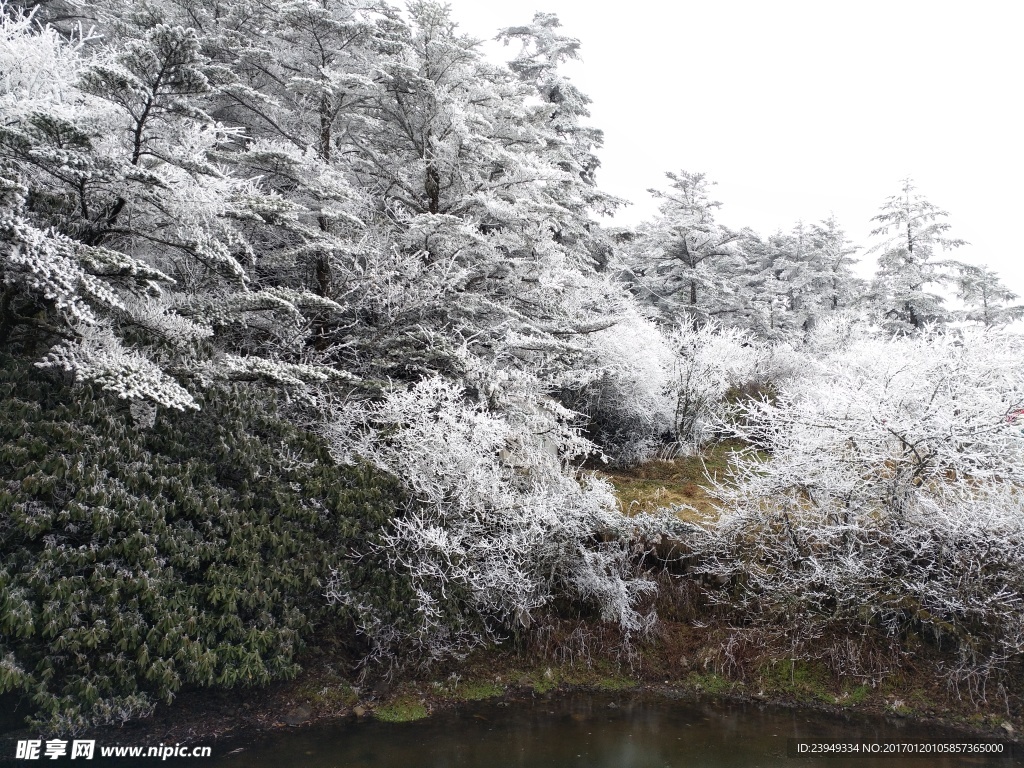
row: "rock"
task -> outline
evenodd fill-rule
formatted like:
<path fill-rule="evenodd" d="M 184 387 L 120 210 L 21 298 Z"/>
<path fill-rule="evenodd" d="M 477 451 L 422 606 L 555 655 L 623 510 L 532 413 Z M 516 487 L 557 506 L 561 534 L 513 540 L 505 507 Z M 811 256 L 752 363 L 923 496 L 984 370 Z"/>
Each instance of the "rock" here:
<path fill-rule="evenodd" d="M 309 720 L 312 715 L 312 708 L 307 704 L 301 704 L 295 707 L 284 716 L 283 721 L 290 726 L 297 726 Z"/>
<path fill-rule="evenodd" d="M 1015 730 L 1011 723 L 1003 721 L 1000 726 L 1006 733 L 1012 736 L 1015 732 Z"/>
<path fill-rule="evenodd" d="M 360 718 L 364 717 L 367 713 L 367 709 L 360 705 L 356 705 L 352 711 L 355 716 Z"/>

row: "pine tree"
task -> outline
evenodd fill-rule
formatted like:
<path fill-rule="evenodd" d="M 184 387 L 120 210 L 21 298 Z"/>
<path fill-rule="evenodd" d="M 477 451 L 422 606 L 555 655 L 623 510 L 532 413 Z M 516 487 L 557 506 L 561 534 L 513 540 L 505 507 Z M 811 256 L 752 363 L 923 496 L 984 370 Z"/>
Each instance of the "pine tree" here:
<path fill-rule="evenodd" d="M 872 219 L 880 224 L 871 234 L 887 238 L 872 250 L 879 251 L 878 268 L 871 291 L 873 304 L 880 321 L 886 328 L 896 331 L 919 331 L 928 323 L 943 322 L 950 318 L 942 296 L 929 290 L 931 286 L 944 285 L 952 279 L 951 271 L 960 265 L 957 261 L 936 259 L 936 248 L 946 250 L 966 244 L 963 240 L 949 238 L 945 234 L 952 226 L 944 220 L 948 214 L 917 193 L 913 183 L 909 178 L 903 180 L 901 193 L 889 198 L 878 215 Z"/>
<path fill-rule="evenodd" d="M 968 320 L 982 323 L 986 326 L 1002 325 L 1018 319 L 1024 315 L 1024 305 L 1006 306 L 1006 302 L 1010 302 L 1019 297 L 1004 285 L 996 272 L 984 265 L 977 267 L 972 265 L 962 264 L 957 281 L 957 298 L 963 302 L 966 307 L 963 317 Z"/>
<path fill-rule="evenodd" d="M 733 276 L 743 269 L 743 259 L 737 243 L 741 235 L 715 223 L 714 213 L 722 204 L 709 198 L 710 184 L 703 173 L 682 172 L 665 174 L 672 182 L 670 191 L 648 190 L 657 198 L 663 200 L 658 218 L 641 227 L 626 259 L 642 296 L 654 303 L 667 318 L 684 317 L 696 327 L 711 319 L 734 312 L 736 307 Z"/>
<path fill-rule="evenodd" d="M 111 47 L 98 50 L 82 39 L 62 40 L 51 28 L 35 28 L 28 17 L 4 16 L 3 34 L 8 43 L 2 61 L 9 119 L 1 131 L 5 249 L 0 257 L 0 336 L 27 355 L 47 354 L 40 363 L 101 384 L 122 397 L 177 408 L 194 407 L 181 379 L 261 376 L 291 383 L 307 375 L 324 378 L 324 371 L 275 365 L 279 349 L 253 348 L 255 315 L 276 315 L 276 325 L 303 317 L 294 293 L 253 290 L 253 251 L 239 223 L 272 218 L 252 181 L 237 177 L 215 161 L 215 154 L 239 135 L 211 118 L 207 110 L 219 73 L 202 51 L 196 30 L 154 20 L 145 6 L 110 25 Z M 43 88 L 37 75 L 26 76 L 26 59 L 53 79 Z M 269 353 L 269 357 L 248 358 L 251 351 Z"/>
<path fill-rule="evenodd" d="M 537 12 L 531 24 L 503 29 L 497 37 L 507 45 L 513 40 L 520 40 L 522 48 L 508 66 L 522 81 L 530 86 L 541 100 L 541 106 L 532 108 L 529 119 L 541 129 L 544 143 L 543 156 L 568 175 L 557 185 L 553 185 L 554 199 L 564 211 L 554 234 L 557 242 L 574 248 L 580 255 L 581 265 L 606 267 L 611 248 L 597 223 L 590 219 L 593 214 L 610 214 L 623 202 L 603 192 L 597 187 L 596 172 L 601 164 L 595 152 L 603 144 L 603 132 L 582 122 L 590 116 L 587 106 L 592 100 L 558 70 L 562 63 L 579 58 L 580 40 L 559 34 L 560 22 L 554 14 Z"/>
<path fill-rule="evenodd" d="M 823 309 L 832 311 L 851 306 L 862 290 L 861 281 L 852 274 L 851 267 L 857 260 L 852 258 L 857 249 L 853 247 L 834 216 L 830 217 L 811 227 L 811 239 L 825 277 L 820 298 Z"/>

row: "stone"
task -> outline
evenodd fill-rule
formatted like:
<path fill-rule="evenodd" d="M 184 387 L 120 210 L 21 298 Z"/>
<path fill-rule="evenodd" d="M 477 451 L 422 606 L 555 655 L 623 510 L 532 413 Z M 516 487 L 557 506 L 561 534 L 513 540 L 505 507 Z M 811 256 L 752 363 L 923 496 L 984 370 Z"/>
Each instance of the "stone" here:
<path fill-rule="evenodd" d="M 300 704 L 288 712 L 283 719 L 286 724 L 290 726 L 297 726 L 308 721 L 312 715 L 312 708 L 307 704 Z"/>

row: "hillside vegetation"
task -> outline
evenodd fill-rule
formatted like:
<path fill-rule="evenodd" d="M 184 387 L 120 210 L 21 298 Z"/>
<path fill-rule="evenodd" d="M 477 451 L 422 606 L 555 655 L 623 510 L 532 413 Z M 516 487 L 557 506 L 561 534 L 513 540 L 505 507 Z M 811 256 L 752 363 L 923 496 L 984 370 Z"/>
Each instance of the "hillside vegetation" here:
<path fill-rule="evenodd" d="M 0 690 L 27 704 L 39 728 L 61 733 L 143 717 L 186 690 L 256 686 L 295 675 L 304 643 L 334 647 L 365 680 L 406 676 L 512 641 L 528 648 L 590 632 L 612 638 L 625 659 L 656 638 L 666 613 L 720 628 L 727 660 L 754 646 L 785 648 L 788 658 L 874 681 L 909 662 L 920 643 L 937 649 L 948 688 L 1018 708 L 1024 644 L 1023 343 L 1002 328 L 1023 312 L 995 273 L 941 254 L 960 245 L 945 214 L 906 179 L 875 216 L 879 270 L 870 282 L 854 276 L 854 249 L 835 218 L 767 236 L 720 225 L 710 178 L 694 171 L 669 172 L 657 216 L 631 230 L 601 226 L 622 203 L 597 185 L 601 132 L 589 124 L 588 99 L 563 73 L 581 45 L 547 12 L 498 32 L 511 57 L 503 65 L 486 60 L 443 5 L 253 0 L 56 1 L 0 4 Z M 950 309 L 939 287 L 956 291 L 960 308 Z"/>

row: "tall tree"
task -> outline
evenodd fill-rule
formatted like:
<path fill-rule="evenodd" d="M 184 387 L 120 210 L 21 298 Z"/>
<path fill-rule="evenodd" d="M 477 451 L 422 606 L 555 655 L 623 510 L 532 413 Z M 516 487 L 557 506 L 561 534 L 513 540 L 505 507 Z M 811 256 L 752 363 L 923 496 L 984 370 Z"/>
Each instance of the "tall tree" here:
<path fill-rule="evenodd" d="M 561 25 L 557 15 L 537 12 L 530 24 L 502 29 L 497 38 L 507 45 L 514 40 L 521 42 L 521 49 L 508 66 L 541 100 L 541 104 L 530 107 L 530 119 L 540 129 L 544 144 L 541 153 L 566 175 L 552 192 L 562 210 L 554 236 L 560 243 L 574 247 L 586 264 L 592 263 L 601 268 L 605 267 L 611 249 L 599 226 L 590 218 L 594 214 L 609 214 L 624 202 L 600 190 L 596 182 L 596 172 L 600 165 L 596 152 L 603 143 L 603 132 L 583 122 L 590 117 L 588 106 L 592 100 L 559 70 L 564 63 L 579 58 L 580 41 L 559 33 Z"/>
<path fill-rule="evenodd" d="M 238 136 L 213 120 L 205 110 L 215 74 L 193 29 L 158 22 L 130 36 L 113 37 L 119 45 L 91 51 L 83 39 L 63 40 L 51 28 L 34 28 L 27 16 L 3 18 L 3 99 L 8 118 L 1 130 L 5 249 L 0 254 L 0 337 L 29 355 L 49 350 L 41 363 L 96 382 L 124 398 L 181 408 L 193 405 L 180 380 L 216 376 L 293 378 L 301 369 L 276 367 L 267 357 L 248 358 L 249 347 L 217 329 L 226 325 L 242 329 L 241 338 L 251 338 L 249 315 L 261 310 L 282 314 L 293 323 L 300 311 L 285 297 L 254 289 L 251 278 L 255 255 L 238 222 L 261 218 L 255 184 L 235 176 L 213 159 L 216 152 Z M 51 76 L 42 84 L 38 72 Z"/>

